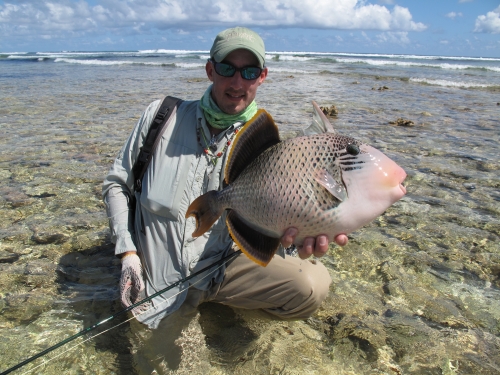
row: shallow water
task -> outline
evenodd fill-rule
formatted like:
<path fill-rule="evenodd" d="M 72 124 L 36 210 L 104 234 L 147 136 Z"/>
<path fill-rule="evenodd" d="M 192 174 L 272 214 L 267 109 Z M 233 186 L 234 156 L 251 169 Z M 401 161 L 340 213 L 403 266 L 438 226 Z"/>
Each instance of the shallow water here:
<path fill-rule="evenodd" d="M 327 59 L 312 62 L 304 58 L 287 60 L 284 56 L 269 62 L 270 76 L 259 92 L 258 103 L 272 114 L 283 133 L 289 134 L 309 124 L 312 111 L 310 100 L 329 106 L 335 104 L 340 113 L 331 119 L 335 127 L 384 151 L 407 171 L 407 195 L 371 224 L 351 235 L 348 247 L 333 247 L 322 260 L 333 278 L 330 295 L 321 308 L 309 321 L 281 322 L 256 312 L 235 310 L 214 304 L 201 305 L 198 315 L 177 342 L 182 356 L 174 373 L 257 374 L 500 374 L 500 184 L 499 163 L 500 73 L 491 69 L 440 69 L 436 67 L 376 64 L 333 63 Z M 74 64 L 50 60 L 0 60 L 0 127 L 4 135 L 0 140 L 0 302 L 0 367 L 1 371 L 122 309 L 116 300 L 120 265 L 113 255 L 100 187 L 106 172 L 142 111 L 152 101 L 166 94 L 197 100 L 209 84 L 199 59 L 187 57 L 175 65 L 167 59 L 158 65 L 143 65 L 156 59 L 148 55 L 141 64 Z M 91 340 L 32 372 L 43 374 L 125 374 L 134 373 L 129 322 Z M 423 83 L 414 79 L 426 77 L 427 82 L 476 82 L 477 87 Z M 407 127 L 388 124 L 402 117 L 415 123 Z M 52 357 L 73 346 L 73 342 L 44 358 Z M 42 364 L 39 359 L 25 369 Z"/>

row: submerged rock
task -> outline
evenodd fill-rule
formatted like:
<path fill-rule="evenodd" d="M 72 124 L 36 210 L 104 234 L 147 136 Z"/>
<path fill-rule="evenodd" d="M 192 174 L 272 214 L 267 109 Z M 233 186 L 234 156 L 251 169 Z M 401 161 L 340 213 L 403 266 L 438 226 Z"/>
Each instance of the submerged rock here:
<path fill-rule="evenodd" d="M 320 106 L 320 108 L 325 115 L 328 116 L 337 116 L 339 112 L 335 105 L 331 105 L 330 107 L 324 107 Z"/>
<path fill-rule="evenodd" d="M 407 119 L 402 118 L 398 118 L 398 119 L 394 121 L 390 121 L 389 124 L 394 125 L 408 127 L 414 126 L 416 124 L 412 121 Z"/>
<path fill-rule="evenodd" d="M 32 236 L 32 240 L 39 244 L 53 244 L 51 243 L 60 244 L 68 241 L 70 237 L 68 235 L 60 233 L 37 232 Z"/>
<path fill-rule="evenodd" d="M 19 255 L 14 253 L 12 253 L 5 251 L 0 251 L 0 263 L 12 263 L 18 260 L 19 259 Z"/>

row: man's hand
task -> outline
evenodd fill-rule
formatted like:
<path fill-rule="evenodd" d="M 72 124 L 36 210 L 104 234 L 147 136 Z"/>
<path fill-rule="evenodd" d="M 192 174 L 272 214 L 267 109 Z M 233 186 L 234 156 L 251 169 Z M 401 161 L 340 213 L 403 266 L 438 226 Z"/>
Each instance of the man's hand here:
<path fill-rule="evenodd" d="M 315 238 L 313 237 L 306 237 L 301 247 L 298 247 L 298 254 L 301 259 L 305 259 L 313 255 L 317 257 L 322 257 L 328 250 L 329 244 L 329 240 L 328 236 L 324 235 L 320 235 Z M 288 247 L 293 244 L 298 232 L 297 228 L 292 227 L 287 229 L 281 239 L 281 243 L 284 247 Z M 334 238 L 334 242 L 340 246 L 344 246 L 348 243 L 348 239 L 347 235 L 343 234 L 339 234 Z"/>
<path fill-rule="evenodd" d="M 135 252 L 127 252 L 122 258 L 122 267 L 120 283 L 120 292 L 121 302 L 124 307 L 128 307 L 133 304 L 145 298 L 145 286 L 143 278 L 142 267 L 140 259 Z M 145 310 L 150 306 L 149 300 L 148 303 L 138 306 L 131 311 L 136 315 Z"/>

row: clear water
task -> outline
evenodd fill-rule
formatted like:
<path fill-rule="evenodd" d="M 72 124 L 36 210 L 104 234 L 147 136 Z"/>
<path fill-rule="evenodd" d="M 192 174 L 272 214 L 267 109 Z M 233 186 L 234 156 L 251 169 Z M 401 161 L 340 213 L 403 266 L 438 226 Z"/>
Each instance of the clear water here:
<path fill-rule="evenodd" d="M 182 358 L 173 373 L 248 374 L 260 373 L 305 374 L 500 374 L 500 173 L 500 60 L 440 57 L 287 53 L 268 53 L 269 76 L 258 93 L 258 104 L 271 113 L 283 133 L 291 133 L 311 122 L 311 99 L 325 106 L 336 105 L 340 114 L 330 119 L 337 129 L 383 150 L 407 171 L 407 195 L 371 224 L 352 234 L 346 248 L 333 247 L 321 261 L 329 268 L 333 281 L 330 294 L 321 309 L 308 321 L 282 322 L 251 312 L 210 304 L 201 305 L 199 314 L 177 342 Z M 122 309 L 116 300 L 120 265 L 113 255 L 100 189 L 105 173 L 143 110 L 150 102 L 167 94 L 189 99 L 199 99 L 208 85 L 203 66 L 208 52 L 146 51 L 117 53 L 0 54 L 0 329 L 0 372 Z M 31 372 L 42 374 L 135 374 L 129 323 L 124 323 Z M 400 117 L 415 122 L 409 127 L 388 124 Z M 83 340 L 79 339 L 43 358 L 47 360 Z M 39 359 L 17 373 L 44 363 Z"/>

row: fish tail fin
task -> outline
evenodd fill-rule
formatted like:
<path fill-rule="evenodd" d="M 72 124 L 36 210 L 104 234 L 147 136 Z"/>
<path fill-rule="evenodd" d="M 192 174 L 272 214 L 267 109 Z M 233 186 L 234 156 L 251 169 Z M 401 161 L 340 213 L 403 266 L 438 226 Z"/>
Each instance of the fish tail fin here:
<path fill-rule="evenodd" d="M 217 220 L 222 214 L 224 210 L 224 207 L 218 203 L 218 191 L 210 191 L 195 199 L 188 208 L 186 213 L 185 218 L 191 217 L 195 217 L 196 221 L 196 228 L 192 235 L 194 237 L 198 237 L 205 233 Z"/>

